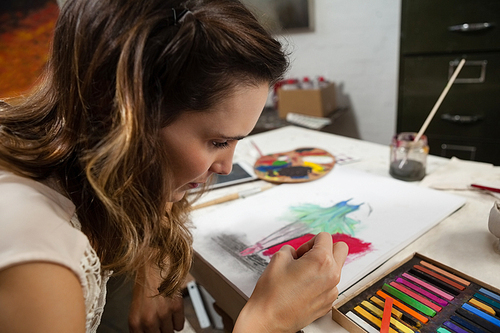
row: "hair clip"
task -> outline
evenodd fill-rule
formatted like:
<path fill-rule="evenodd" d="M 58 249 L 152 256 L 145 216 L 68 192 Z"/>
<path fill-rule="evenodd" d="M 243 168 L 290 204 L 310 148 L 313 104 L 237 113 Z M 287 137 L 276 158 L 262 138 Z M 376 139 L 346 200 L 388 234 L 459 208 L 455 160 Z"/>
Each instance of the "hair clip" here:
<path fill-rule="evenodd" d="M 179 21 L 189 10 L 182 8 L 184 9 L 179 9 L 171 8 L 173 15 L 173 25 L 177 25 Z M 180 10 L 179 11 L 179 12 L 176 11 Z"/>

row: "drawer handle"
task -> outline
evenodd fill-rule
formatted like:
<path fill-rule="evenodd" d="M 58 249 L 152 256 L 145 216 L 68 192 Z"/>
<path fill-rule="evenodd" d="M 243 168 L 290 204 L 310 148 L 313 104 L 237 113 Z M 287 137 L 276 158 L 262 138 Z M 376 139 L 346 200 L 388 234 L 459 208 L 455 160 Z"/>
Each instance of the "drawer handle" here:
<path fill-rule="evenodd" d="M 449 31 L 458 32 L 473 32 L 480 31 L 492 28 L 495 26 L 495 23 L 489 22 L 485 22 L 483 23 L 466 23 L 457 25 L 449 26 L 448 29 Z"/>
<path fill-rule="evenodd" d="M 452 115 L 447 113 L 442 115 L 441 114 L 441 119 L 454 123 L 468 124 L 477 122 L 483 119 L 483 116 L 481 115 L 465 116 L 467 115 Z"/>
<path fill-rule="evenodd" d="M 480 66 L 480 72 L 478 77 L 466 78 L 456 78 L 455 83 L 473 84 L 474 83 L 485 83 L 486 72 L 487 60 L 482 60 L 472 61 L 468 60 L 464 66 Z M 459 60 L 454 60 L 449 62 L 448 78 L 451 78 L 451 76 L 455 70 L 459 63 Z"/>

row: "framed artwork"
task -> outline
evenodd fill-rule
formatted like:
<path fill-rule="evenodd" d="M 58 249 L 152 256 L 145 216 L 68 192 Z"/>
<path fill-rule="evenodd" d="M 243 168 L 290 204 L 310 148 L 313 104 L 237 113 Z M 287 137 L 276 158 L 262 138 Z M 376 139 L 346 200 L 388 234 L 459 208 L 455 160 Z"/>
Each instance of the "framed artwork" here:
<path fill-rule="evenodd" d="M 314 10 L 313 5 L 313 0 L 242 0 L 242 1 L 257 17 L 262 24 L 273 33 L 301 32 L 312 31 L 314 30 L 313 17 Z"/>
<path fill-rule="evenodd" d="M 56 0 L 2 0 L 0 4 L 0 99 L 21 94 L 32 87 L 42 72 L 47 61 L 56 20 L 59 14 L 59 7 Z"/>

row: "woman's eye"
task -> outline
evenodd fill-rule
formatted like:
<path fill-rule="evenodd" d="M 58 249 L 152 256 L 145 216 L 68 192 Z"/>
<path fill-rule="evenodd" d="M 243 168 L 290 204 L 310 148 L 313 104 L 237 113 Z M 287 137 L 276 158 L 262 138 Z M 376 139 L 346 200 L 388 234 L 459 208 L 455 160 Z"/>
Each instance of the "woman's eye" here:
<path fill-rule="evenodd" d="M 227 148 L 229 145 L 228 141 L 221 142 L 213 141 L 212 143 L 215 148 Z"/>

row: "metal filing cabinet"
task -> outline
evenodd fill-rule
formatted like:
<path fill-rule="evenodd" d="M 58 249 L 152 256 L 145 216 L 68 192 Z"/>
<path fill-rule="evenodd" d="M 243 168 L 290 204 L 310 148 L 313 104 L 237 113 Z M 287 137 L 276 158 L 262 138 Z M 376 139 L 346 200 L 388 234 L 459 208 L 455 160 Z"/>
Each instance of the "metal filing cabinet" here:
<path fill-rule="evenodd" d="M 430 153 L 434 155 L 487 162 L 500 166 L 500 0 L 402 0 L 402 6 L 397 132 L 417 132 L 420 128 L 443 90 L 461 58 L 466 58 L 466 63 L 447 95 L 426 131 L 429 141 Z"/>

